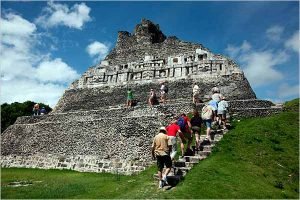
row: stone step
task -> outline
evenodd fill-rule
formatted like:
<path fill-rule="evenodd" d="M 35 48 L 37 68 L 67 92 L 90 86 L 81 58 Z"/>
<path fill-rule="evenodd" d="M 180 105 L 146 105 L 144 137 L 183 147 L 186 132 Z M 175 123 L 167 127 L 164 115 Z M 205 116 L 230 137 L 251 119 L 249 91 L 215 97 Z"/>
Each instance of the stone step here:
<path fill-rule="evenodd" d="M 215 130 L 213 130 L 212 129 L 211 134 L 217 135 L 215 134 L 219 134 L 222 135 L 223 133 L 223 129 L 219 129 Z"/>
<path fill-rule="evenodd" d="M 193 156 L 184 156 L 183 158 L 179 158 L 178 160 L 174 162 L 173 168 L 167 177 L 167 180 L 170 186 L 176 186 L 183 177 L 191 170 L 193 166 L 197 164 L 202 160 L 209 156 L 211 152 L 213 147 L 215 146 L 215 143 L 223 138 L 223 130 L 216 130 L 210 135 L 212 136 L 209 140 L 205 140 L 205 135 L 200 136 L 200 142 L 201 140 L 200 146 L 198 150 L 195 149 L 195 146 L 192 146 L 193 152 L 196 154 Z M 156 178 L 158 181 L 158 176 L 156 173 Z"/>
<path fill-rule="evenodd" d="M 198 162 L 203 159 L 201 156 L 197 155 L 193 156 L 184 156 L 185 162 Z"/>
<path fill-rule="evenodd" d="M 186 173 L 191 170 L 192 167 L 176 167 L 174 168 L 175 174 L 176 175 L 180 175 L 185 176 Z"/>
<path fill-rule="evenodd" d="M 214 141 L 218 141 L 217 142 L 221 140 L 223 137 L 223 135 L 219 135 L 214 137 Z"/>
<path fill-rule="evenodd" d="M 209 156 L 211 152 L 212 151 L 200 151 L 199 154 L 201 156 Z"/>
<path fill-rule="evenodd" d="M 185 162 L 186 166 L 187 167 L 191 167 L 191 168 L 195 165 L 199 163 L 199 161 L 195 161 L 193 162 Z"/>
<path fill-rule="evenodd" d="M 200 145 L 200 151 L 211 151 L 214 145 Z"/>
<path fill-rule="evenodd" d="M 174 163 L 174 167 L 185 167 L 186 166 L 185 162 L 181 161 L 177 161 L 175 162 Z"/>
<path fill-rule="evenodd" d="M 183 176 L 181 175 L 168 175 L 167 178 L 168 185 L 173 187 L 177 185 L 181 179 L 182 180 L 183 180 Z M 159 174 L 155 174 L 154 173 L 153 178 L 158 181 L 159 180 L 158 175 Z"/>

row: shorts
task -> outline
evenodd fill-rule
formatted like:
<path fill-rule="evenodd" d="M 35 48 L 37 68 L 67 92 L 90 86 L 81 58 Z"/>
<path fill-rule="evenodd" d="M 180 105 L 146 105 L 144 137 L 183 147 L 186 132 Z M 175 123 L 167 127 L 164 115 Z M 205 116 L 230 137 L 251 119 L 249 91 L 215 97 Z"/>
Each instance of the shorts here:
<path fill-rule="evenodd" d="M 218 116 L 221 117 L 222 120 L 225 120 L 226 118 L 226 111 L 223 111 L 222 114 L 219 114 L 219 112 L 218 112 Z"/>
<path fill-rule="evenodd" d="M 166 155 L 162 156 L 156 156 L 157 160 L 157 166 L 159 171 L 163 171 L 161 170 L 165 167 L 163 166 L 166 166 L 166 168 L 170 168 L 172 167 L 172 163 L 171 158 L 169 155 Z"/>
<path fill-rule="evenodd" d="M 180 136 L 181 143 L 185 144 L 187 141 L 188 139 L 188 141 L 192 140 L 192 134 L 187 132 L 182 132 L 178 135 Z"/>
<path fill-rule="evenodd" d="M 196 132 L 200 133 L 201 129 L 201 127 L 197 126 L 192 126 L 192 131 L 195 133 Z"/>
<path fill-rule="evenodd" d="M 172 145 L 172 152 L 177 151 L 177 138 L 174 136 L 168 136 Z"/>
<path fill-rule="evenodd" d="M 206 120 L 203 120 L 203 122 L 207 128 L 211 128 L 212 124 L 212 120 L 210 119 Z"/>
<path fill-rule="evenodd" d="M 217 114 L 220 115 L 226 115 L 226 110 L 218 110 Z"/>

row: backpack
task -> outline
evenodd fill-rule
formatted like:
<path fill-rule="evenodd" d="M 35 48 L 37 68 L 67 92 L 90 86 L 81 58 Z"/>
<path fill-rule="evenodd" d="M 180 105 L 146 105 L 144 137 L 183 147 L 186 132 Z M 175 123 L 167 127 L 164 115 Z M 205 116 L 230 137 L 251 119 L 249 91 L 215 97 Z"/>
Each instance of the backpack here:
<path fill-rule="evenodd" d="M 205 120 L 211 119 L 213 115 L 213 112 L 211 108 L 207 105 L 206 105 L 202 108 L 201 117 L 204 121 Z"/>
<path fill-rule="evenodd" d="M 168 93 L 168 87 L 166 85 L 164 88 L 164 92 L 167 93 Z"/>
<path fill-rule="evenodd" d="M 184 131 L 186 126 L 186 124 L 184 119 L 181 115 L 181 118 L 180 116 L 177 122 L 178 126 L 179 126 L 181 131 Z"/>
<path fill-rule="evenodd" d="M 193 117 L 192 117 L 191 121 L 191 125 L 194 126 L 201 126 L 202 122 L 202 118 L 199 116 L 195 116 Z"/>

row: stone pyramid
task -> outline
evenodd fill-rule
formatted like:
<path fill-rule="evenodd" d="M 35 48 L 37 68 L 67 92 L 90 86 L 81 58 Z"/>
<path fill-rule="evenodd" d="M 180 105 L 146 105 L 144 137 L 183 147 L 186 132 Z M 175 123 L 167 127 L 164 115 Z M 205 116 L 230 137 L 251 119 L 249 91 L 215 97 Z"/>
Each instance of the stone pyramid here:
<path fill-rule="evenodd" d="M 1 167 L 16 167 L 69 169 L 73 170 L 91 172 L 107 172 L 129 174 L 140 172 L 152 163 L 150 150 L 152 139 L 160 126 L 167 125 L 171 116 L 190 112 L 194 109 L 201 109 L 203 104 L 194 105 L 191 100 L 192 90 L 192 84 L 197 83 L 200 88 L 201 99 L 209 100 L 211 88 L 217 86 L 230 102 L 230 112 L 236 116 L 263 116 L 281 110 L 271 107 L 273 102 L 258 100 L 242 71 L 234 61 L 224 56 L 213 53 L 202 45 L 183 41 L 173 36 L 168 37 L 163 34 L 159 26 L 144 18 L 135 28 L 133 34 L 123 31 L 119 32 L 115 48 L 98 64 L 89 68 L 79 79 L 73 82 L 60 99 L 52 113 L 42 116 L 19 117 L 15 123 L 1 134 Z M 169 88 L 168 103 L 151 108 L 146 104 L 150 88 L 159 89 L 161 82 L 166 82 Z M 132 88 L 137 105 L 128 111 L 125 107 L 126 97 L 126 91 L 128 87 Z"/>

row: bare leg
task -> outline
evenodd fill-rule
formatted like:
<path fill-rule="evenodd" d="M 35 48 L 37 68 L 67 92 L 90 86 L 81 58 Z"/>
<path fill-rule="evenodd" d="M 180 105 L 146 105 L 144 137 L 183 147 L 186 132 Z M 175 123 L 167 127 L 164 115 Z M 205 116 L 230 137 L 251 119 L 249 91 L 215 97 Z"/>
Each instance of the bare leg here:
<path fill-rule="evenodd" d="M 158 171 L 158 175 L 160 182 L 162 179 L 162 171 Z"/>
<path fill-rule="evenodd" d="M 197 131 L 195 134 L 195 145 L 198 150 L 199 148 L 200 143 L 199 145 L 200 142 L 200 136 Z"/>
<path fill-rule="evenodd" d="M 211 127 L 210 129 L 208 126 L 206 133 L 207 131 L 207 136 L 205 137 L 209 138 L 210 136 Z"/>
<path fill-rule="evenodd" d="M 184 145 L 182 141 L 181 143 L 181 153 L 183 157 L 184 155 Z"/>
<path fill-rule="evenodd" d="M 187 148 L 189 148 L 189 150 L 192 142 L 192 136 L 191 134 L 191 138 L 188 139 Z"/>
<path fill-rule="evenodd" d="M 167 176 L 169 173 L 171 169 L 172 168 L 166 168 L 164 176 Z"/>

